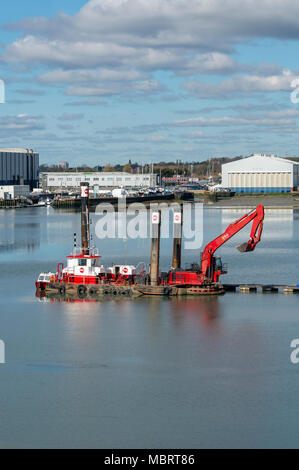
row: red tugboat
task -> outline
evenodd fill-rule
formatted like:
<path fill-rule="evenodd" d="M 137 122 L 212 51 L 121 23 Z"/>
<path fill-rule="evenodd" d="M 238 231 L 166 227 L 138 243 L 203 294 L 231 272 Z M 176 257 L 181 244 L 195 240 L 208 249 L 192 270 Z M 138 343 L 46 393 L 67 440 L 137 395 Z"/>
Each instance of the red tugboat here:
<path fill-rule="evenodd" d="M 152 212 L 152 232 L 150 274 L 146 273 L 145 264 L 140 262 L 137 267 L 130 265 L 116 265 L 106 268 L 101 263 L 101 259 L 96 248 L 90 248 L 89 193 L 89 183 L 81 183 L 81 235 L 82 245 L 80 249 L 75 248 L 73 254 L 67 257 L 67 264 L 65 268 L 62 263 L 58 264 L 56 273 L 41 273 L 36 283 L 37 296 L 54 295 L 64 296 L 66 294 L 81 299 L 88 296 L 95 297 L 106 295 L 125 295 L 129 296 L 152 295 L 188 295 L 223 294 L 224 290 L 219 281 L 219 277 L 228 271 L 219 258 L 215 256 L 215 251 L 252 221 L 253 223 L 249 241 L 237 248 L 242 252 L 249 252 L 253 250 L 261 238 L 264 215 L 264 207 L 260 205 L 254 210 L 234 222 L 219 236 L 207 245 L 201 255 L 200 264 L 193 263 L 189 269 L 181 270 L 182 209 L 174 213 L 174 231 L 172 268 L 169 272 L 161 273 L 159 267 L 161 211 Z"/>
<path fill-rule="evenodd" d="M 57 273 L 41 273 L 36 283 L 36 288 L 40 291 L 50 291 L 58 293 L 62 295 L 68 292 L 77 293 L 82 296 L 87 294 L 96 294 L 97 290 L 94 288 L 100 287 L 107 293 L 117 294 L 120 287 L 123 287 L 122 293 L 127 294 L 131 293 L 129 288 L 134 282 L 134 278 L 137 273 L 141 273 L 144 266 L 142 262 L 137 268 L 131 265 L 114 265 L 106 269 L 101 263 L 99 253 L 95 247 L 90 247 L 90 231 L 89 208 L 89 187 L 88 183 L 81 183 L 81 235 L 82 245 L 80 249 L 75 248 L 73 254 L 67 257 L 67 264 L 66 268 L 62 263 L 57 264 Z"/>

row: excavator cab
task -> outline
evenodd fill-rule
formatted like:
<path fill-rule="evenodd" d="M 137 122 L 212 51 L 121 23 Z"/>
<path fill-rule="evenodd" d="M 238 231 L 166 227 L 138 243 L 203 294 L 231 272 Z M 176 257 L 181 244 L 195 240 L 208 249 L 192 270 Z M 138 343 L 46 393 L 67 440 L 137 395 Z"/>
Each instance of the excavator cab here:
<path fill-rule="evenodd" d="M 217 256 L 218 257 L 214 257 L 214 264 L 213 268 L 214 276 L 214 282 L 217 282 L 220 275 L 225 274 L 227 274 L 227 264 L 222 263 L 222 261 L 221 257 Z"/>
<path fill-rule="evenodd" d="M 215 262 L 215 268 L 216 270 L 221 272 L 222 274 L 223 272 L 223 265 L 221 257 L 218 257 L 218 256 L 214 258 Z"/>
<path fill-rule="evenodd" d="M 222 262 L 221 257 L 217 257 L 213 258 L 215 259 L 215 265 L 216 269 L 221 271 L 222 269 Z"/>

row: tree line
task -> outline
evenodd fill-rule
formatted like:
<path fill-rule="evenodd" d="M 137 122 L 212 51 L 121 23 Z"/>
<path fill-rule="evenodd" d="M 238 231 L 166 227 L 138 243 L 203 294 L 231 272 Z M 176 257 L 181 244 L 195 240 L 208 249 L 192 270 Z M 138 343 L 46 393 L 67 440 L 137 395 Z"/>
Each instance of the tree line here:
<path fill-rule="evenodd" d="M 153 168 L 154 173 L 161 174 L 161 177 L 171 177 L 177 175 L 200 177 L 209 176 L 217 176 L 221 174 L 221 165 L 233 161 L 243 158 L 242 156 L 237 156 L 232 158 L 225 157 L 219 158 L 213 158 L 202 161 L 192 162 L 184 162 L 180 160 L 167 162 L 162 161 L 154 164 L 155 165 L 149 164 L 142 165 L 138 163 L 134 163 L 130 160 L 125 165 L 117 164 L 114 165 L 110 163 L 103 165 L 97 165 L 93 167 L 86 165 L 82 165 L 68 168 L 67 170 L 63 170 L 59 165 L 54 165 L 42 164 L 39 168 L 40 172 L 72 172 L 76 171 L 85 172 L 94 172 L 96 171 L 111 172 L 144 173 L 151 173 Z"/>

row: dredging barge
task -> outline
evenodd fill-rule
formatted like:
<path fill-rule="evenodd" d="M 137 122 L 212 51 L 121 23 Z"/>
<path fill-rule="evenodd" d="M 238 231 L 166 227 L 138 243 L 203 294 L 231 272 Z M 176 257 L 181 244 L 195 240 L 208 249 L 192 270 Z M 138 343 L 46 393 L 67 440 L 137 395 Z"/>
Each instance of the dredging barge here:
<path fill-rule="evenodd" d="M 181 269 L 181 248 L 183 217 L 182 207 L 174 211 L 173 224 L 173 249 L 172 266 L 169 272 L 159 272 L 161 211 L 152 211 L 151 216 L 151 250 L 150 273 L 146 272 L 145 264 L 140 262 L 138 266 L 119 264 L 106 268 L 101 262 L 101 258 L 96 248 L 90 246 L 89 183 L 81 183 L 81 248 L 75 247 L 73 253 L 67 257 L 67 264 L 65 268 L 62 262 L 58 264 L 56 273 L 41 273 L 36 282 L 37 296 L 68 296 L 81 299 L 88 297 L 99 298 L 106 296 L 123 296 L 138 297 L 144 295 L 173 296 L 190 295 L 219 295 L 224 294 L 225 290 L 219 281 L 220 275 L 227 273 L 227 268 L 222 262 L 220 257 L 215 257 L 215 251 L 249 223 L 253 222 L 249 241 L 237 248 L 242 252 L 252 252 L 261 238 L 264 215 L 264 207 L 258 204 L 257 208 L 231 224 L 225 231 L 206 246 L 201 254 L 200 263 L 194 263 L 187 269 Z"/>

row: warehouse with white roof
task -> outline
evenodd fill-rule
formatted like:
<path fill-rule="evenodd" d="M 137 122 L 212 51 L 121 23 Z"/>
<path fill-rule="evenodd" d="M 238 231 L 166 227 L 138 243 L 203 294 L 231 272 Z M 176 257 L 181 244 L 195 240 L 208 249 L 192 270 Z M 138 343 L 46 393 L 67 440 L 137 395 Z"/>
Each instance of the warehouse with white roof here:
<path fill-rule="evenodd" d="M 222 165 L 222 187 L 230 189 L 238 193 L 286 193 L 290 192 L 295 188 L 299 186 L 299 163 L 294 161 L 272 155 L 260 154 L 255 155 L 228 163 Z"/>

